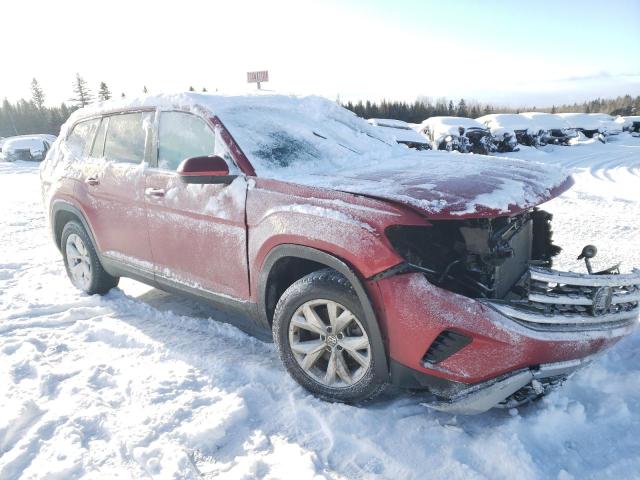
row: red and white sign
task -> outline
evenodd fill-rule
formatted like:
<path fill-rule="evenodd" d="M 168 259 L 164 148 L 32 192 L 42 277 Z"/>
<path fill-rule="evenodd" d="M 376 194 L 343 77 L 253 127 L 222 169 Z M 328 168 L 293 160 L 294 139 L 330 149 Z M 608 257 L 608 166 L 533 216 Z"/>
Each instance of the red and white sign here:
<path fill-rule="evenodd" d="M 269 78 L 268 71 L 254 71 L 252 72 L 247 72 L 247 79 L 248 83 L 256 83 L 265 82 L 269 81 Z"/>

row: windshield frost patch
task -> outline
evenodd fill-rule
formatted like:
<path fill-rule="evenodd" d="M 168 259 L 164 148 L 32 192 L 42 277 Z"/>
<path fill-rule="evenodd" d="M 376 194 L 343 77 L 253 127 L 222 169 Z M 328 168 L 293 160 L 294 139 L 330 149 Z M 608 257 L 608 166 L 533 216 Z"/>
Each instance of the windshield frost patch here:
<path fill-rule="evenodd" d="M 253 152 L 255 155 L 275 166 L 286 167 L 290 165 L 296 160 L 318 159 L 321 155 L 316 148 L 309 142 L 300 138 L 295 138 L 283 131 L 270 132 L 268 136 L 271 141 L 260 145 L 258 150 Z"/>

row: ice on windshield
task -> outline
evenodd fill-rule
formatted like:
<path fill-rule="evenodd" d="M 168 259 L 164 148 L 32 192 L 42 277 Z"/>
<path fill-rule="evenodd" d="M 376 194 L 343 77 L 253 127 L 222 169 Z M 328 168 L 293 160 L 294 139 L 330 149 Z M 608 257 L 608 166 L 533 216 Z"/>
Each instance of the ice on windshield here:
<path fill-rule="evenodd" d="M 238 99 L 225 105 L 217 105 L 214 110 L 247 156 L 258 173 L 282 167 L 319 167 L 336 162 L 343 165 L 360 158 L 392 154 L 397 147 L 393 138 L 373 127 L 365 121 L 334 103 L 317 97 L 250 96 L 246 102 Z"/>

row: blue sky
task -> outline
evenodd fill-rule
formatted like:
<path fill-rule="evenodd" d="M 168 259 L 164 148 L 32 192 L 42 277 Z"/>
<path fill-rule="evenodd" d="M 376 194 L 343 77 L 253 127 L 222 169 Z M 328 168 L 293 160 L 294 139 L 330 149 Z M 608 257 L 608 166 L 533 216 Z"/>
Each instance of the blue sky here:
<path fill-rule="evenodd" d="M 496 66 L 508 58 L 529 58 L 540 67 L 541 79 L 531 79 L 525 72 L 512 82 L 524 99 L 555 101 L 593 95 L 614 95 L 626 92 L 640 94 L 640 0 L 612 0 L 608 1 L 584 0 L 555 1 L 547 0 L 525 1 L 489 0 L 477 1 L 469 0 L 445 1 L 423 0 L 397 0 L 392 2 L 381 0 L 338 2 L 353 12 L 366 12 L 381 19 L 387 24 L 406 31 L 422 32 L 430 37 L 453 38 L 468 46 L 470 54 L 486 55 L 488 66 L 475 72 L 489 76 L 491 71 L 504 70 L 505 65 Z M 503 99 L 509 96 L 499 92 L 505 87 L 477 89 L 473 86 L 474 72 L 469 75 L 468 95 Z M 557 69 L 558 64 L 574 65 L 574 70 Z M 557 92 L 548 92 L 546 84 Z M 495 84 L 501 84 L 498 77 Z"/>
<path fill-rule="evenodd" d="M 150 92 L 181 91 L 191 85 L 211 91 L 245 91 L 255 86 L 246 84 L 246 71 L 268 68 L 270 75 L 269 89 L 302 94 L 315 93 L 344 100 L 381 99 L 413 100 L 418 96 L 464 98 L 516 106 L 542 106 L 624 94 L 640 95 L 640 1 L 622 0 L 519 1 L 317 0 L 236 0 L 232 1 L 186 0 L 169 3 L 146 0 L 110 0 L 106 6 L 78 0 L 9 0 L 3 4 L 3 39 L 20 38 L 19 47 L 3 50 L 3 71 L 0 77 L 0 98 L 29 97 L 29 82 L 36 76 L 52 104 L 71 98 L 71 82 L 78 71 L 95 91 L 100 81 L 106 81 L 113 92 L 139 95 L 145 85 Z M 24 18 L 29 18 L 29 35 L 24 35 Z"/>

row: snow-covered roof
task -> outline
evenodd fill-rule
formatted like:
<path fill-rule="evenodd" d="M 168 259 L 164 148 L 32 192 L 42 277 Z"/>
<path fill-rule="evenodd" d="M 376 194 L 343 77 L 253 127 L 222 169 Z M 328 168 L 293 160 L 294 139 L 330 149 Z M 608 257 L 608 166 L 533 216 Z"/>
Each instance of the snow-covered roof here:
<path fill-rule="evenodd" d="M 245 95 L 218 95 L 188 92 L 174 95 L 147 96 L 134 99 L 122 99 L 94 104 L 74 112 L 70 121 L 89 115 L 121 109 L 154 106 L 169 108 L 190 108 L 209 116 L 217 116 L 241 147 L 258 173 L 281 167 L 301 165 L 308 169 L 312 164 L 324 168 L 330 161 L 386 156 L 394 156 L 394 151 L 403 152 L 407 149 L 396 143 L 395 139 L 387 133 L 387 129 L 376 128 L 334 102 L 318 96 L 299 96 L 264 93 Z"/>
<path fill-rule="evenodd" d="M 486 130 L 485 126 L 473 119 L 464 117 L 437 116 L 435 117 L 431 117 L 423 121 L 421 125 L 421 131 L 427 127 L 429 127 L 432 131 L 435 139 L 437 140 L 447 135 L 460 135 L 460 127 L 462 127 L 466 130 L 473 129 L 479 129 Z"/>
<path fill-rule="evenodd" d="M 570 124 L 572 128 L 581 128 L 587 130 L 614 131 L 618 131 L 621 129 L 620 125 L 616 123 L 611 115 L 600 113 L 558 113 L 558 115 L 564 119 Z"/>
<path fill-rule="evenodd" d="M 427 139 L 415 130 L 406 122 L 400 120 L 390 119 L 368 119 L 367 121 L 372 125 L 382 128 L 399 142 L 427 143 Z"/>
<path fill-rule="evenodd" d="M 12 137 L 5 139 L 2 145 L 2 149 L 4 153 L 21 149 L 29 149 L 33 151 L 43 151 L 45 139 L 38 135 L 36 136 L 26 136 Z"/>
<path fill-rule="evenodd" d="M 488 127 L 492 130 L 501 128 L 513 131 L 518 130 L 525 130 L 534 128 L 533 122 L 527 117 L 517 114 L 490 114 L 478 118 L 477 121 Z"/>
<path fill-rule="evenodd" d="M 53 143 L 57 137 L 53 135 L 47 134 L 30 134 L 26 135 L 20 135 L 8 137 L 0 137 L 0 147 L 2 147 L 6 142 L 21 139 L 31 139 L 38 138 L 46 140 L 50 143 Z"/>
<path fill-rule="evenodd" d="M 542 112 L 524 112 L 519 114 L 533 121 L 534 129 L 539 130 L 566 129 L 571 128 L 570 124 L 563 118 L 554 114 Z"/>
<path fill-rule="evenodd" d="M 486 127 L 477 121 L 473 119 L 464 117 L 444 116 L 438 116 L 434 117 L 431 117 L 423 121 L 421 125 L 432 125 L 430 126 L 439 125 L 453 126 L 457 127 L 461 126 L 465 128 L 478 128 L 485 129 Z"/>

